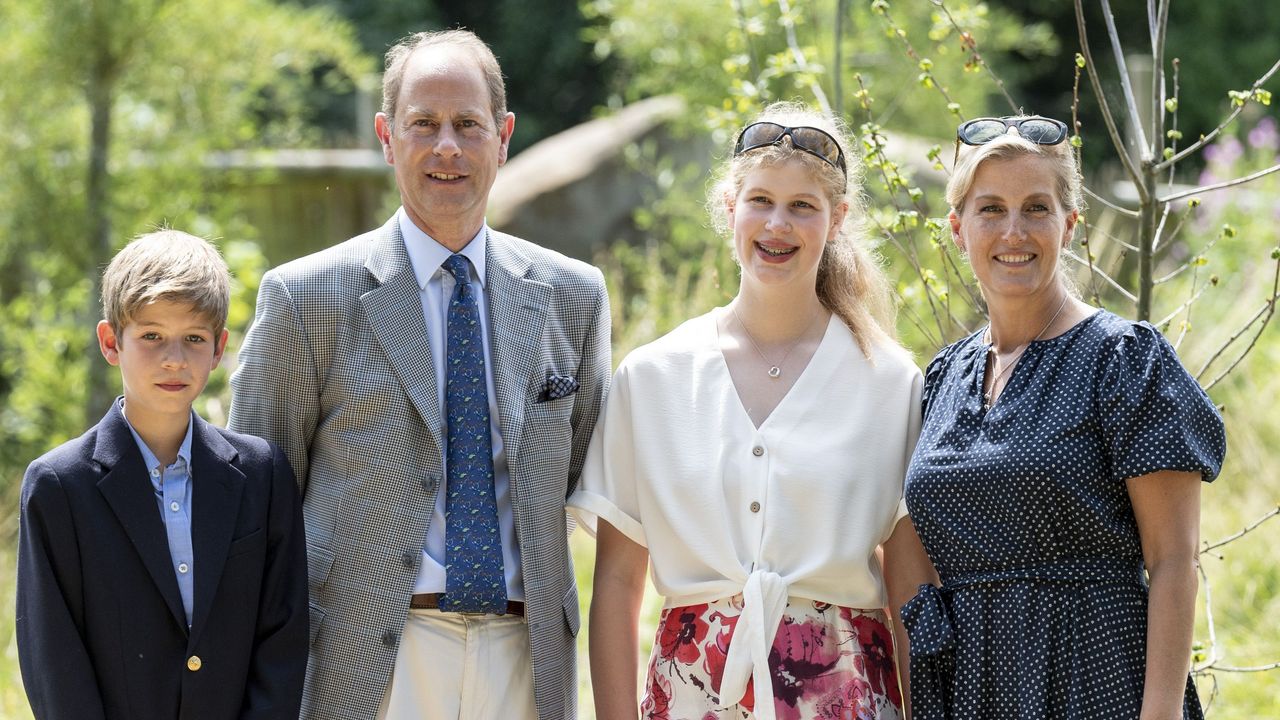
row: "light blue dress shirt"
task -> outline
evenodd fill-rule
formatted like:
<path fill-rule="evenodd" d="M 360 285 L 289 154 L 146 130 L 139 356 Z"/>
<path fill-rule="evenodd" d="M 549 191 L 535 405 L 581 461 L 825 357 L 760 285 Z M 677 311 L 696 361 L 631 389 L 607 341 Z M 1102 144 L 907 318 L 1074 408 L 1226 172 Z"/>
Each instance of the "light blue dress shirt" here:
<path fill-rule="evenodd" d="M 181 444 L 175 462 L 167 467 L 163 466 L 151 450 L 130 424 L 130 430 L 143 457 L 156 497 L 162 521 L 166 531 L 169 552 L 177 581 L 188 626 L 192 624 L 194 585 L 194 555 L 191 534 L 191 502 L 192 498 L 191 467 L 191 451 L 193 422 L 189 418 L 186 434 Z"/>

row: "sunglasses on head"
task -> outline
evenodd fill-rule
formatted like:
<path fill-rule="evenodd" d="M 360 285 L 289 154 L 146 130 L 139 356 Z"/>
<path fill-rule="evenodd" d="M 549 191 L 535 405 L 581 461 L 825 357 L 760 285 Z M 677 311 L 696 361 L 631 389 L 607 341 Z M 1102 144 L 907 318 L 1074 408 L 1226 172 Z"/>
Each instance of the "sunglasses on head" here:
<path fill-rule="evenodd" d="M 738 136 L 733 152 L 735 157 L 749 151 L 763 147 L 781 144 L 784 137 L 790 137 L 792 146 L 817 157 L 842 171 L 847 179 L 847 168 L 843 152 L 838 142 L 828 133 L 820 129 L 806 126 L 790 127 L 771 122 L 756 122 L 745 127 Z"/>
<path fill-rule="evenodd" d="M 957 127 L 956 149 L 953 166 L 958 159 L 959 143 L 975 146 L 986 144 L 1006 134 L 1009 128 L 1015 128 L 1019 135 L 1030 142 L 1041 145 L 1057 145 L 1067 138 L 1068 126 L 1063 122 L 1055 119 L 1036 116 L 1030 117 L 1005 117 L 999 118 L 989 117 L 972 119 L 961 124 Z"/>

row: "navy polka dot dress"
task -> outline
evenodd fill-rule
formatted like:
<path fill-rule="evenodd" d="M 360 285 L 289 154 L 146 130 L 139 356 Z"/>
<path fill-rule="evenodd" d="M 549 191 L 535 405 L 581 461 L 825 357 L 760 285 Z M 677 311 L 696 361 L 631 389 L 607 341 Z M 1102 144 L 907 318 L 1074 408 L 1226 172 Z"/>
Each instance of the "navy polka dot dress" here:
<path fill-rule="evenodd" d="M 908 472 L 905 494 L 911 517 L 944 585 L 925 588 L 902 609 L 911 644 L 911 692 L 915 719 L 1016 719 L 1137 720 L 1141 709 L 1145 663 L 1147 589 L 1138 530 L 1124 480 L 1164 469 L 1199 472 L 1207 482 L 1216 477 L 1225 453 L 1224 427 L 1214 405 L 1182 367 L 1172 347 L 1154 328 L 1100 310 L 1058 337 L 1032 343 L 1014 369 L 1007 386 L 989 411 L 983 408 L 982 393 L 987 351 L 981 332 L 945 348 L 927 368 L 922 433 Z M 1188 677 L 1183 717 L 1202 718 L 1194 687 Z"/>

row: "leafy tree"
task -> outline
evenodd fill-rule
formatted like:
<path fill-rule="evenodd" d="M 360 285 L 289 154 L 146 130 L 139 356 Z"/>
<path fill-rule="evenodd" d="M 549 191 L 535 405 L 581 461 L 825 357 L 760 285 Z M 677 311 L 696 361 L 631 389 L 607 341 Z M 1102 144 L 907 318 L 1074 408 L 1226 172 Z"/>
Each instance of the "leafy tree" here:
<path fill-rule="evenodd" d="M 165 223 L 208 236 L 251 240 L 253 235 L 205 165 L 209 152 L 229 149 L 307 145 L 317 135 L 306 98 L 318 87 L 339 90 L 370 69 L 347 24 L 331 12 L 276 4 L 267 0 L 232 0 L 200 5 L 166 0 L 0 0 L 0 121 L 6 129 L 0 143 L 0 267 L 0 486 L 13 490 L 25 464 L 44 450 L 78 433 L 99 416 L 120 385 L 98 353 L 92 327 L 100 316 L 97 297 L 100 272 L 114 250 L 134 235 Z M 223 252 L 246 268 L 253 266 L 253 247 L 224 240 Z"/>
<path fill-rule="evenodd" d="M 417 31 L 463 27 L 474 31 L 493 48 L 507 77 L 508 107 L 517 114 L 517 131 L 512 140 L 512 152 L 517 152 L 540 139 L 584 121 L 603 100 L 605 66 L 593 57 L 581 36 L 589 24 L 578 8 L 578 0 L 482 0 L 467 2 L 408 0 L 383 0 L 374 4 L 360 0 L 304 0 L 305 5 L 332 8 L 355 25 L 361 44 L 370 55 L 381 59 L 388 47 L 402 37 Z"/>

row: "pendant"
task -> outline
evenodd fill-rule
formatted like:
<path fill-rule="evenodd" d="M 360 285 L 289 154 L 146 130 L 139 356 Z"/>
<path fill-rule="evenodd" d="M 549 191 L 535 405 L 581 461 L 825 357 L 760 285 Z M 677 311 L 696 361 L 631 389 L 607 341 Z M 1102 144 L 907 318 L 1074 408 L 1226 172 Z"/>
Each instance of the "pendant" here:
<path fill-rule="evenodd" d="M 781 373 L 780 367 L 776 366 L 771 366 L 767 372 L 768 376 L 775 379 L 779 377 Z"/>

